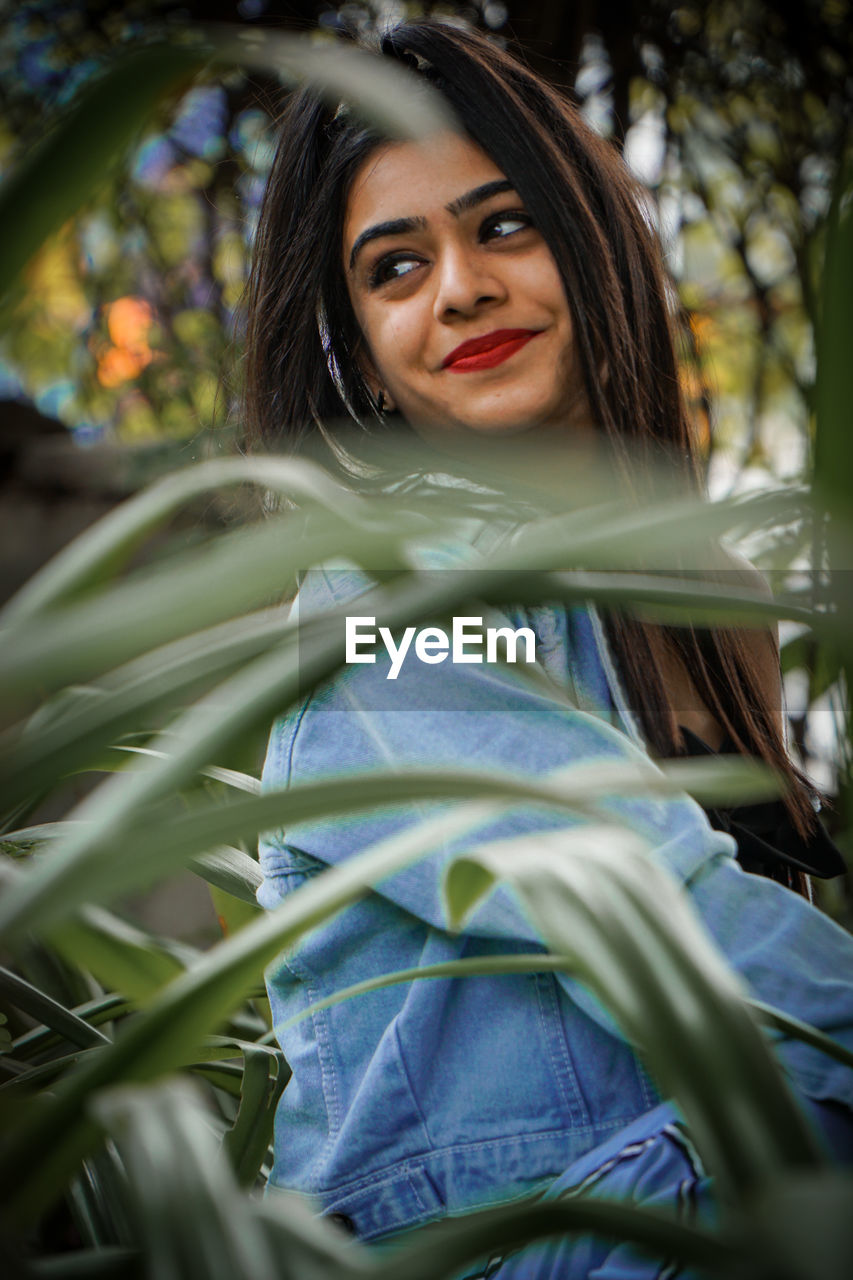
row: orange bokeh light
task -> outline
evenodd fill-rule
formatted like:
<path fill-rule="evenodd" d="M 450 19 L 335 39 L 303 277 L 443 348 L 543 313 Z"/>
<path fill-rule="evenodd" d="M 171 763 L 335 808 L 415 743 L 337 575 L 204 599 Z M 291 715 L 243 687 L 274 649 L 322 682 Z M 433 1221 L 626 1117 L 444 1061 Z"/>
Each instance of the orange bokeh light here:
<path fill-rule="evenodd" d="M 102 386 L 114 387 L 133 379 L 154 359 L 155 353 L 149 345 L 149 334 L 154 321 L 153 309 L 145 300 L 127 295 L 106 306 L 107 328 L 112 345 L 105 345 L 98 355 L 98 379 Z"/>

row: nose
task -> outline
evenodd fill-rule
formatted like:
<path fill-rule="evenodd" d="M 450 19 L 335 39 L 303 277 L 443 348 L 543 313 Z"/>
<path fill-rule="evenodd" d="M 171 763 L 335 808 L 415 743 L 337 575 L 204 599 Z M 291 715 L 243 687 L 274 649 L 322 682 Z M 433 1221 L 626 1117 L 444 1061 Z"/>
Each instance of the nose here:
<path fill-rule="evenodd" d="M 493 262 L 489 262 L 477 248 L 468 244 L 452 243 L 444 246 L 437 264 L 437 286 L 433 313 L 441 322 L 451 322 L 456 316 L 468 316 L 505 300 L 508 292 Z"/>

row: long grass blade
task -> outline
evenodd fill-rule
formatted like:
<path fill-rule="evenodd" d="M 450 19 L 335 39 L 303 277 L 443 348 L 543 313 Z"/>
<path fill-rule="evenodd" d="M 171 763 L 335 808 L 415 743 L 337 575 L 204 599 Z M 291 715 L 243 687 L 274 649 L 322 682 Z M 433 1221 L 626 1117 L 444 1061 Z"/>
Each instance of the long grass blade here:
<path fill-rule="evenodd" d="M 106 1246 L 95 1249 L 82 1249 L 36 1259 L 29 1263 L 31 1275 L 42 1280 L 143 1280 L 145 1274 L 141 1254 L 135 1249 L 117 1246 Z"/>
<path fill-rule="evenodd" d="M 127 1173 L 136 1215 L 140 1244 L 150 1276 L 180 1276 L 188 1280 L 266 1280 L 278 1270 L 269 1243 L 252 1210 L 251 1201 L 240 1195 L 208 1126 L 200 1100 L 188 1082 L 172 1081 L 154 1088 L 125 1088 L 102 1092 L 92 1103 L 98 1117 L 115 1143 Z"/>
<path fill-rule="evenodd" d="M 421 139 L 442 131 L 458 131 L 459 126 L 444 98 L 423 78 L 387 60 L 381 60 L 354 46 L 342 46 L 338 41 L 316 42 L 276 31 L 246 28 L 234 34 L 226 28 L 213 26 L 205 30 L 222 57 L 242 65 L 278 73 L 286 82 L 309 85 L 333 107 L 345 103 L 350 110 L 385 137 Z"/>
<path fill-rule="evenodd" d="M 634 1243 L 656 1258 L 676 1258 L 686 1265 L 726 1277 L 737 1275 L 742 1264 L 755 1261 L 739 1239 L 684 1225 L 665 1212 L 622 1203 L 581 1197 L 512 1205 L 468 1215 L 463 1221 L 443 1223 L 393 1254 L 376 1268 L 375 1280 L 431 1280 L 458 1275 L 461 1269 L 532 1241 L 588 1232 L 607 1239 Z M 760 1269 L 749 1274 L 761 1275 Z"/>
<path fill-rule="evenodd" d="M 286 639 L 291 630 L 288 607 L 256 612 L 158 648 L 112 672 L 96 685 L 90 685 L 53 707 L 47 705 L 20 731 L 10 731 L 0 739 L 5 808 L 33 799 L 57 779 L 75 769 L 95 766 L 109 747 L 141 724 L 155 724 L 163 711 L 184 703 Z"/>
<path fill-rule="evenodd" d="M 145 883 L 163 872 L 177 870 L 191 858 L 222 844 L 249 840 L 263 832 L 303 821 L 409 801 L 488 799 L 506 804 L 533 804 L 580 814 L 597 812 L 597 805 L 609 797 L 648 794 L 677 794 L 685 790 L 708 802 L 725 797 L 731 802 L 744 795 L 754 799 L 776 795 L 779 787 L 773 776 L 755 762 L 732 760 L 670 762 L 662 770 L 640 756 L 631 761 L 604 761 L 558 770 L 546 780 L 521 779 L 510 774 L 434 771 L 360 775 L 302 785 L 286 791 L 197 806 L 161 821 L 152 820 L 150 806 L 159 795 L 160 776 L 149 791 L 140 786 L 134 796 L 119 792 L 113 809 L 106 808 L 113 794 L 93 798 L 92 805 L 103 804 L 97 814 L 72 826 L 68 837 L 26 875 L 21 872 L 0 902 L 0 933 L 12 938 L 29 929 L 47 929 L 87 901 L 97 902 Z M 173 778 L 164 771 L 162 785 L 173 785 Z M 122 859 L 113 855 L 120 846 Z"/>
<path fill-rule="evenodd" d="M 110 993 L 109 995 L 98 997 L 74 1008 L 72 1012 L 91 1026 L 97 1026 L 104 1022 L 112 1021 L 125 1015 L 133 1007 L 126 998 L 116 993 Z M 16 1056 L 23 1058 L 42 1053 L 60 1043 L 62 1038 L 50 1027 L 41 1025 L 21 1035 L 11 1044 L 10 1049 Z"/>
<path fill-rule="evenodd" d="M 356 524 L 362 518 L 363 505 L 357 496 L 335 482 L 322 468 L 304 459 L 243 458 L 239 459 L 215 459 L 173 473 L 121 504 L 81 534 L 30 579 L 5 606 L 0 616 L 4 624 L 21 621 L 69 600 L 114 576 L 144 541 L 154 533 L 180 508 L 210 492 L 240 484 L 253 484 L 289 499 L 321 506 Z"/>
<path fill-rule="evenodd" d="M 145 999 L 166 983 L 186 970 L 199 953 L 187 944 L 150 934 L 96 905 L 85 903 L 74 913 L 65 917 L 52 935 L 52 943 L 68 962 L 87 970 L 105 986 L 134 1001 Z"/>
<path fill-rule="evenodd" d="M 119 987 L 124 996 L 134 999 L 144 998 L 181 973 L 197 958 L 198 952 L 187 944 L 149 934 L 90 902 L 78 903 L 77 909 L 64 917 L 52 932 L 53 947 L 79 972 L 89 971 L 108 988 Z M 0 863 L 1 878 L 7 895 L 11 895 L 27 876 L 7 860 Z"/>
<path fill-rule="evenodd" d="M 109 1044 L 109 1039 L 98 1030 L 17 974 L 0 966 L 0 992 L 7 1002 L 48 1026 L 73 1045 L 84 1048 L 99 1044 Z"/>
<path fill-rule="evenodd" d="M 515 839 L 494 843 L 451 864 L 446 881 L 448 912 L 457 926 L 498 879 L 509 881 L 518 892 L 549 947 L 574 958 L 575 969 L 646 1060 L 664 1095 L 676 1097 L 709 1169 L 716 1174 L 722 1193 L 737 1202 L 752 1187 L 773 1178 L 781 1167 L 817 1167 L 819 1152 L 728 966 L 712 944 L 670 876 L 650 859 L 642 841 L 635 834 L 609 826 L 549 833 L 534 840 Z"/>
<path fill-rule="evenodd" d="M 0 639 L 0 686 L 14 705 L 30 688 L 44 689 L 92 677 L 150 648 L 213 624 L 260 603 L 295 578 L 297 571 L 330 558 L 346 545 L 348 557 L 377 570 L 401 568 L 406 538 L 425 534 L 423 515 L 374 502 L 375 519 L 364 518 L 357 529 L 338 512 L 325 511 L 307 532 L 300 517 L 281 518 L 253 528 L 219 536 L 213 543 L 156 570 L 147 570 L 85 602 L 66 606 L 50 627 L 27 616 Z M 512 548 L 492 558 L 485 568 L 461 565 L 466 573 L 440 593 L 417 582 L 402 593 L 387 591 L 365 601 L 389 623 L 407 623 L 418 615 L 474 596 L 498 603 L 505 601 L 597 599 L 605 603 L 623 597 L 651 604 L 658 602 L 699 620 L 715 613 L 736 622 L 783 616 L 813 620 L 810 612 L 794 602 L 773 602 L 763 593 L 708 582 L 628 574 L 594 574 L 597 564 L 612 571 L 614 565 L 643 567 L 636 550 L 644 522 L 653 524 L 657 541 L 663 546 L 668 533 L 684 542 L 690 535 L 681 528 L 683 503 L 661 529 L 661 515 L 644 512 L 624 531 L 617 547 L 608 528 L 587 520 L 583 534 L 560 541 L 558 528 L 533 529 L 519 535 Z M 547 576 L 545 568 L 583 565 L 586 571 Z M 701 506 L 694 504 L 694 524 L 701 526 Z"/>
<path fill-rule="evenodd" d="M 570 974 L 576 971 L 576 962 L 572 956 L 541 953 L 470 957 L 454 961 L 398 970 L 339 989 L 323 999 L 312 1002 L 293 1016 L 276 1025 L 262 1039 L 267 1042 L 288 1028 L 324 1009 L 345 1001 L 389 986 L 430 979 L 462 978 L 488 975 L 549 972 L 564 972 Z M 786 1037 L 801 1040 L 847 1066 L 853 1067 L 853 1052 L 829 1036 L 806 1023 L 760 1001 L 749 999 L 746 1002 L 758 1020 L 766 1027 Z"/>
<path fill-rule="evenodd" d="M 65 1074 L 52 1096 L 21 1116 L 0 1157 L 0 1205 L 10 1218 L 16 1214 L 29 1222 L 62 1186 L 64 1178 L 96 1141 L 98 1132 L 87 1109 L 87 1100 L 98 1090 L 112 1084 L 146 1082 L 191 1061 L 206 1033 L 225 1019 L 246 991 L 253 989 L 264 967 L 311 928 L 328 918 L 362 893 L 367 885 L 394 873 L 443 840 L 456 838 L 500 811 L 500 804 L 469 804 L 392 838 L 301 886 L 275 912 L 257 919 L 204 955 L 195 966 L 160 991 L 145 1010 L 123 1024 L 112 1045 L 90 1054 L 81 1069 Z"/>
<path fill-rule="evenodd" d="M 272 1058 L 261 1049 L 247 1045 L 244 1051 L 244 1063 L 239 1112 L 233 1126 L 225 1135 L 223 1146 L 231 1164 L 236 1180 L 241 1186 L 249 1188 L 254 1185 L 261 1165 L 272 1139 L 275 1110 L 290 1074 L 282 1057 Z"/>
<path fill-rule="evenodd" d="M 256 894 L 263 878 L 258 863 L 241 850 L 231 846 L 222 846 L 189 859 L 188 866 L 210 884 L 230 894 L 241 901 L 256 906 Z"/>

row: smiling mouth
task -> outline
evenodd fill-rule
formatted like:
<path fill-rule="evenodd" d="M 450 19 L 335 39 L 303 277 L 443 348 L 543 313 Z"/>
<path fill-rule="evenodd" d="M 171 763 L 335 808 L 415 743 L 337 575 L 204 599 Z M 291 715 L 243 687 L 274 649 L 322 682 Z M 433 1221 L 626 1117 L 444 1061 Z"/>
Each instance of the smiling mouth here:
<path fill-rule="evenodd" d="M 466 341 L 449 353 L 442 363 L 442 368 L 454 372 L 464 372 L 492 368 L 504 362 L 542 332 L 541 330 L 508 329 L 495 331 L 484 336 Z"/>

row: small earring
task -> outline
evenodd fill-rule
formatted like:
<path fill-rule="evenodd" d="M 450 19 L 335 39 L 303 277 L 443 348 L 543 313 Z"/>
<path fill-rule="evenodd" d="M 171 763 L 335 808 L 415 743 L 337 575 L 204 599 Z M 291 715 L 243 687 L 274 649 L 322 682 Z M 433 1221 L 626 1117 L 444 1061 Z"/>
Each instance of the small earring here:
<path fill-rule="evenodd" d="M 376 406 L 377 413 L 380 418 L 384 416 L 385 406 L 385 395 L 383 390 L 379 390 L 377 397 Z"/>

